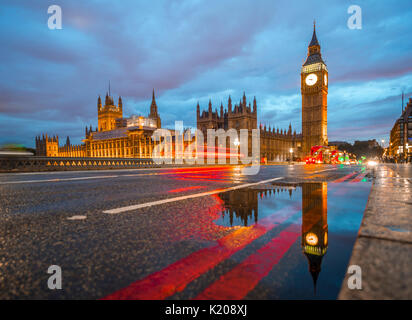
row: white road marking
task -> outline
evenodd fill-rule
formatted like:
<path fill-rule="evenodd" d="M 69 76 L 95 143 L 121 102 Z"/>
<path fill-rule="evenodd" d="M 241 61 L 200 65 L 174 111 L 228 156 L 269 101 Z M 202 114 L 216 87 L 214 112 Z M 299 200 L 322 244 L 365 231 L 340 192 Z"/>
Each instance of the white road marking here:
<path fill-rule="evenodd" d="M 230 191 L 262 184 L 278 180 L 285 178 L 283 177 L 276 178 L 265 180 L 253 183 L 249 183 L 221 189 L 214 190 L 206 192 L 171 198 L 155 201 L 139 204 L 112 209 L 103 211 L 103 213 L 116 214 L 128 211 L 135 210 L 148 207 L 160 205 L 162 204 L 174 202 L 211 195 Z"/>
<path fill-rule="evenodd" d="M 83 220 L 87 218 L 87 216 L 81 215 L 74 215 L 76 216 L 68 217 L 67 220 Z"/>

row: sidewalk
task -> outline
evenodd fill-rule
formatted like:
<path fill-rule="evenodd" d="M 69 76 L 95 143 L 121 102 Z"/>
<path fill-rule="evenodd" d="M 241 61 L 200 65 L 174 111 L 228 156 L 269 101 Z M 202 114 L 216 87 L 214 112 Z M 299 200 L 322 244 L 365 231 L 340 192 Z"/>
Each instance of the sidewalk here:
<path fill-rule="evenodd" d="M 348 274 L 344 279 L 338 299 L 412 299 L 412 165 L 396 164 L 382 164 L 372 170 L 375 177 L 362 222 L 349 264 L 361 266 L 362 276 L 362 290 L 348 290 Z"/>

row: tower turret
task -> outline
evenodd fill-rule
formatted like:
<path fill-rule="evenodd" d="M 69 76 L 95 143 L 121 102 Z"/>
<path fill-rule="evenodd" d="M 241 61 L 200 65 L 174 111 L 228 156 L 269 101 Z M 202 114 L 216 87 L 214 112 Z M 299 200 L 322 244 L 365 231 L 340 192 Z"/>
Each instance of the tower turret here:
<path fill-rule="evenodd" d="M 118 103 L 118 107 L 120 111 L 121 113 L 122 111 L 122 99 L 120 95 L 119 97 Z"/>
<path fill-rule="evenodd" d="M 161 121 L 160 117 L 158 113 L 157 106 L 155 98 L 155 92 L 153 88 L 152 96 L 152 100 L 150 108 L 149 118 L 153 119 L 157 122 L 156 123 L 157 128 L 161 128 Z"/>
<path fill-rule="evenodd" d="M 108 106 L 110 103 L 110 101 L 108 93 L 106 93 L 105 100 L 105 106 Z"/>
<path fill-rule="evenodd" d="M 320 45 L 317 39 L 316 32 L 316 26 L 314 21 L 314 26 L 312 38 L 310 43 L 308 47 L 308 51 L 309 55 L 316 54 L 314 53 L 319 53 L 320 55 Z"/>
<path fill-rule="evenodd" d="M 98 131 L 104 131 L 113 130 L 116 126 L 116 119 L 123 117 L 122 106 L 122 100 L 119 96 L 119 105 L 118 107 L 114 104 L 113 97 L 110 96 L 110 85 L 109 88 L 109 92 L 106 93 L 104 106 L 101 105 L 101 99 L 99 95 L 98 102 Z M 88 131 L 89 135 L 92 130 Z"/>

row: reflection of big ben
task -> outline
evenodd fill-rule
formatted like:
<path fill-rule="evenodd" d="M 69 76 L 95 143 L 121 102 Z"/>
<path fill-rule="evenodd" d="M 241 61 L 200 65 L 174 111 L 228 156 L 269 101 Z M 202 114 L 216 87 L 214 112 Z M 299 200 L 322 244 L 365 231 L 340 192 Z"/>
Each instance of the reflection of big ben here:
<path fill-rule="evenodd" d="M 319 43 L 316 36 L 316 31 L 314 26 L 313 36 L 308 48 L 308 55 L 306 60 L 301 69 L 301 83 L 302 105 L 302 126 L 303 144 L 302 148 L 304 157 L 309 155 L 311 147 L 317 145 L 328 145 L 327 130 L 327 105 L 328 83 L 328 71 L 326 65 L 322 59 Z"/>
<path fill-rule="evenodd" d="M 321 270 L 321 266 L 322 258 L 326 253 L 328 245 L 327 205 L 327 183 L 323 182 L 324 183 L 307 183 L 302 186 L 302 247 L 304 253 L 308 259 L 309 265 L 309 271 L 312 276 L 316 291 L 316 282 Z"/>

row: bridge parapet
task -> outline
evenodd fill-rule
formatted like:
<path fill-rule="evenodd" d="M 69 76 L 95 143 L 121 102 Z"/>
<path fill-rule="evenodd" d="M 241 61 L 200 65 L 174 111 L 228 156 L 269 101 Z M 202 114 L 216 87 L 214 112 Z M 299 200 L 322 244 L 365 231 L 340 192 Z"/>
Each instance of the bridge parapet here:
<path fill-rule="evenodd" d="M 84 157 L 80 158 L 68 157 L 47 157 L 25 156 L 0 156 L 0 172 L 21 172 L 44 171 L 58 171 L 81 170 L 118 169 L 127 169 L 147 167 L 158 167 L 152 159 L 142 158 L 94 158 Z"/>

